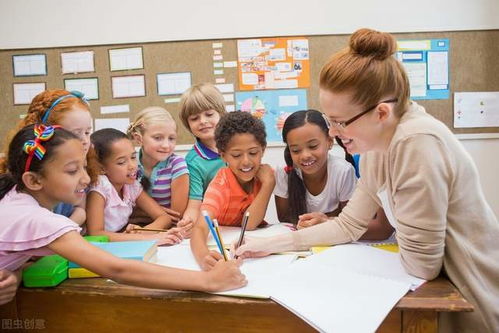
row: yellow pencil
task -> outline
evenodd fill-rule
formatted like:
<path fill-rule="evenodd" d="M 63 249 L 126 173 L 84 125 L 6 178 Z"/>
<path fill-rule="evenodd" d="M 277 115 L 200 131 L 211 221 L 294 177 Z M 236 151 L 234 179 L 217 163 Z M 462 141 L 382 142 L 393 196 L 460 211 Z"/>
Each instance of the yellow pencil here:
<path fill-rule="evenodd" d="M 220 230 L 219 232 L 218 221 L 215 219 L 213 219 L 213 223 L 215 228 L 215 230 L 220 241 L 222 248 L 222 254 L 224 258 L 225 261 L 229 260 L 228 259 L 225 249 L 225 248 L 221 235 Z"/>

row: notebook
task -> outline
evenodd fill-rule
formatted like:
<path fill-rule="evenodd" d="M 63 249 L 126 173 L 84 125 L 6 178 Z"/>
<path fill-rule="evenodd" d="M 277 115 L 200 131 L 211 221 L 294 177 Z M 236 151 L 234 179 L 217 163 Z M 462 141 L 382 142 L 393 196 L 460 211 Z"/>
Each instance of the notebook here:
<path fill-rule="evenodd" d="M 90 242 L 91 244 L 120 258 L 127 259 L 146 261 L 150 261 L 153 256 L 157 253 L 157 248 L 156 241 L 127 241 L 125 242 Z M 73 262 L 69 262 L 69 268 L 79 268 L 80 266 Z"/>

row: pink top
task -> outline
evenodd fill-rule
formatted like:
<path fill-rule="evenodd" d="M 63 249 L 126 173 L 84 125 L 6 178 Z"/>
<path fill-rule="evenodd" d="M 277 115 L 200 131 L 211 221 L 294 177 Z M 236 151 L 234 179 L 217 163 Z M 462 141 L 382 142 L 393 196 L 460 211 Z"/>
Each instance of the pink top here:
<path fill-rule="evenodd" d="M 137 181 L 130 185 L 126 183 L 123 187 L 123 200 L 119 195 L 114 187 L 105 175 L 100 175 L 98 179 L 98 184 L 90 188 L 90 191 L 94 191 L 100 194 L 105 200 L 104 217 L 105 225 L 104 227 L 106 231 L 117 232 L 124 228 L 127 224 L 130 216 L 135 205 L 136 200 L 142 191 L 142 185 Z"/>
<path fill-rule="evenodd" d="M 33 256 L 51 255 L 54 253 L 45 246 L 64 234 L 71 231 L 80 231 L 80 227 L 75 223 L 65 216 L 56 214 L 49 210 L 40 206 L 38 202 L 29 194 L 17 192 L 15 185 L 0 201 L 0 269 L 6 269 L 12 271 L 16 270 Z"/>

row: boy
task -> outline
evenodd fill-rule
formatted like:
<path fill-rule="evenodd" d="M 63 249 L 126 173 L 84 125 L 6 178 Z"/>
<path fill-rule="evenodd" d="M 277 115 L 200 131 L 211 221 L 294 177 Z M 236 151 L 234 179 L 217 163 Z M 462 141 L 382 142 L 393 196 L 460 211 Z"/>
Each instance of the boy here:
<path fill-rule="evenodd" d="M 193 147 L 187 154 L 185 159 L 187 164 L 190 176 L 189 193 L 189 199 L 188 204 L 181 221 L 177 224 L 180 226 L 187 225 L 197 220 L 199 215 L 201 203 L 205 192 L 209 184 L 216 174 L 219 169 L 226 165 L 218 153 L 215 141 L 215 128 L 221 116 L 226 115 L 225 105 L 223 96 L 215 86 L 209 83 L 201 83 L 193 86 L 182 95 L 180 103 L 181 109 L 180 114 L 180 118 L 183 124 L 195 137 L 196 141 Z"/>
<path fill-rule="evenodd" d="M 266 145 L 266 138 L 265 127 L 262 121 L 245 112 L 233 112 L 223 116 L 218 123 L 215 133 L 216 145 L 222 159 L 227 163 L 228 167 L 220 169 L 206 190 L 201 209 L 207 212 L 212 219 L 217 219 L 220 225 L 233 226 L 240 226 L 245 212 L 250 212 L 247 228 L 249 230 L 255 229 L 263 221 L 269 200 L 274 188 L 275 180 L 273 171 L 268 164 L 260 164 Z M 218 251 L 209 251 L 206 243 L 209 230 L 203 216 L 199 216 L 193 230 L 191 242 L 191 249 L 198 263 L 203 270 L 211 270 L 218 260 L 223 260 L 223 256 Z"/>

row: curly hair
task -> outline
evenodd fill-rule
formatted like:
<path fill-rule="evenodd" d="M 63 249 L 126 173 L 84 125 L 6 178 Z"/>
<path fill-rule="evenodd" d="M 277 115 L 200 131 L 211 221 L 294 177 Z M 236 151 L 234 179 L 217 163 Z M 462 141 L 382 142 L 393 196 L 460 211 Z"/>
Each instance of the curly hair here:
<path fill-rule="evenodd" d="M 254 117 L 250 113 L 239 111 L 228 113 L 222 116 L 217 125 L 215 131 L 215 138 L 217 149 L 221 152 L 225 152 L 228 144 L 234 135 L 247 133 L 253 135 L 258 143 L 264 148 L 266 147 L 266 133 L 263 121 Z"/>

